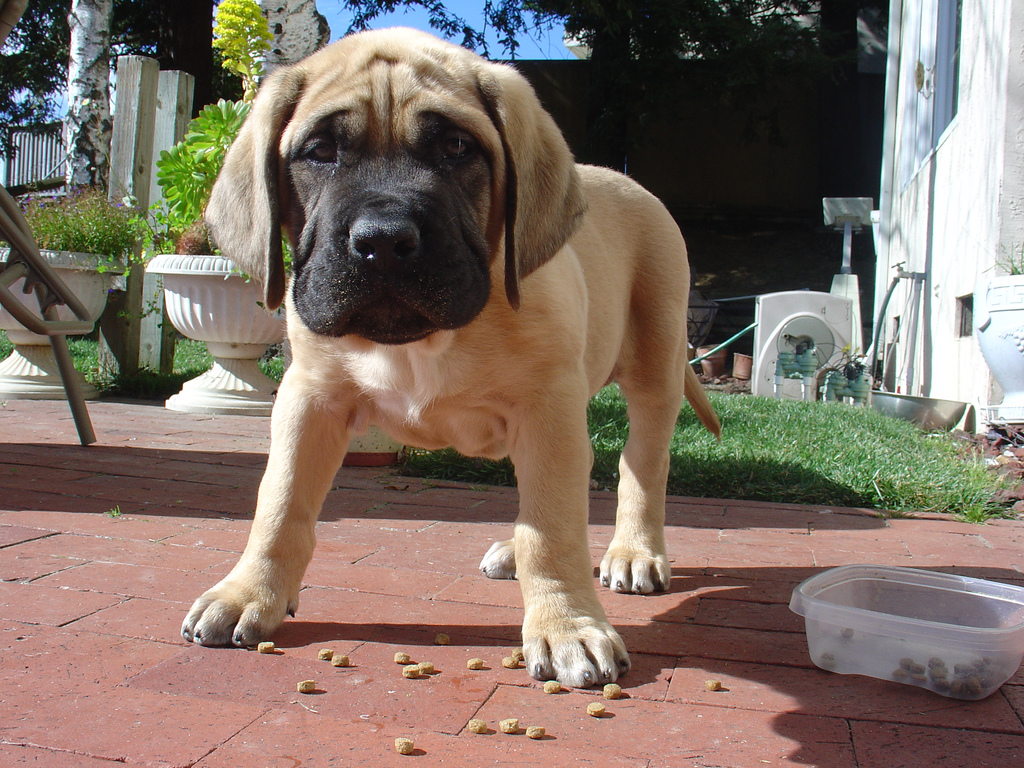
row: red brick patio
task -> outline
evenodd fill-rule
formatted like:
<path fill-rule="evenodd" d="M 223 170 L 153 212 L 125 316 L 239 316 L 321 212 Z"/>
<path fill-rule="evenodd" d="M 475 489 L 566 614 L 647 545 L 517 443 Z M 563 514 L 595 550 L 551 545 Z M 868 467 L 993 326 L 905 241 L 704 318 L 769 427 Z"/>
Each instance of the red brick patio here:
<path fill-rule="evenodd" d="M 516 583 L 488 581 L 476 568 L 490 542 L 507 537 L 516 504 L 513 490 L 422 482 L 374 470 L 342 469 L 319 520 L 319 544 L 296 615 L 276 635 L 279 655 L 186 645 L 178 632 L 191 600 L 226 573 L 243 547 L 267 447 L 267 419 L 179 415 L 154 404 L 98 402 L 89 406 L 100 442 L 80 448 L 65 402 L 9 401 L 0 412 L 0 765 L 74 766 L 147 765 L 274 768 L 334 766 L 668 766 L 1005 767 L 1024 765 L 1024 671 L 983 702 L 958 702 L 916 688 L 818 671 L 809 662 L 801 620 L 786 607 L 792 587 L 823 568 L 850 563 L 894 564 L 950 571 L 1024 585 L 1024 520 L 973 526 L 935 515 L 885 521 L 870 511 L 671 497 L 667 540 L 674 560 L 671 591 L 651 597 L 600 594 L 632 653 L 633 670 L 621 681 L 625 695 L 597 720 L 584 711 L 600 694 L 576 689 L 549 696 L 522 670 L 503 669 L 500 662 L 518 642 L 520 599 Z M 597 491 L 592 498 L 591 544 L 595 565 L 611 535 L 614 495 Z M 435 664 L 436 675 L 404 680 L 392 656 L 400 650 Z M 543 741 L 498 732 L 497 721 L 512 717 L 548 729 Z M 316 657 L 322 646 L 351 656 L 352 668 L 336 668 Z M 408 758 L 394 753 L 395 736 L 413 737 L 417 750 Z M 486 719 L 491 731 L 473 735 L 464 726 L 471 717 Z M 316 679 L 317 692 L 300 696 L 294 686 L 303 679 Z M 465 669 L 471 656 L 487 661 L 480 672 Z M 437 632 L 450 634 L 451 646 L 433 645 Z M 725 689 L 709 693 L 703 682 L 718 679 Z"/>

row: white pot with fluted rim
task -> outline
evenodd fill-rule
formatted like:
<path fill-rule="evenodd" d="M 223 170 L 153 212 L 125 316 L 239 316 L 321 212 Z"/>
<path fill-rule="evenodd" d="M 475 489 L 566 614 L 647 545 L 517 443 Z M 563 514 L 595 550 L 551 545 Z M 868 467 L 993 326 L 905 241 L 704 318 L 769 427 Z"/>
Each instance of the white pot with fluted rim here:
<path fill-rule="evenodd" d="M 0 325 L 14 346 L 13 353 L 0 363 L 0 399 L 34 399 L 49 400 L 66 399 L 66 394 L 49 338 L 29 331 L 0 306 Z M 81 301 L 94 321 L 98 319 L 106 304 L 108 293 L 121 270 L 117 269 L 98 270 L 103 264 L 109 264 L 109 258 L 100 255 L 63 251 L 40 250 L 41 255 L 74 295 Z M 42 317 L 34 293 L 23 294 L 24 278 L 12 283 L 10 289 L 35 316 Z M 86 399 L 96 399 L 98 390 L 86 381 L 83 375 L 76 371 L 82 393 Z M 58 305 L 58 318 L 63 321 L 73 321 L 78 319 L 65 305 Z M 10 250 L 3 247 L 0 251 L 0 263 L 6 261 Z"/>
<path fill-rule="evenodd" d="M 257 284 L 247 280 L 229 259 L 213 255 L 182 255 L 168 254 L 155 257 L 147 266 L 147 272 L 159 275 L 163 285 L 166 311 L 174 327 L 186 337 L 204 342 L 215 361 L 211 370 L 184 384 L 181 391 L 166 401 L 167 409 L 186 412 L 269 416 L 278 383 L 264 374 L 257 363 L 268 347 L 283 340 L 285 328 L 283 313 L 269 312 L 262 306 L 263 294 Z"/>
<path fill-rule="evenodd" d="M 1003 392 L 1002 403 L 988 407 L 995 420 L 1016 423 L 1024 422 L 1024 274 L 994 277 L 976 293 L 974 312 L 976 334 L 984 359 Z"/>

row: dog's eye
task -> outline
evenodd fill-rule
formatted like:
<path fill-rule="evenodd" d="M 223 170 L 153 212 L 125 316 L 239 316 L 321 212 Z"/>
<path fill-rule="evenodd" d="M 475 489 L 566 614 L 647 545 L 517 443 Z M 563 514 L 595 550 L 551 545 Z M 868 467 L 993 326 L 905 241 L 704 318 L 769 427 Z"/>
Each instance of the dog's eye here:
<path fill-rule="evenodd" d="M 465 158 L 475 150 L 476 145 L 472 138 L 467 134 L 461 131 L 455 131 L 443 137 L 442 144 L 442 152 L 445 158 L 451 160 L 456 160 Z"/>
<path fill-rule="evenodd" d="M 337 155 L 337 144 L 333 138 L 323 135 L 315 135 L 306 141 L 303 146 L 300 155 L 304 158 L 320 163 L 332 163 L 336 161 Z"/>

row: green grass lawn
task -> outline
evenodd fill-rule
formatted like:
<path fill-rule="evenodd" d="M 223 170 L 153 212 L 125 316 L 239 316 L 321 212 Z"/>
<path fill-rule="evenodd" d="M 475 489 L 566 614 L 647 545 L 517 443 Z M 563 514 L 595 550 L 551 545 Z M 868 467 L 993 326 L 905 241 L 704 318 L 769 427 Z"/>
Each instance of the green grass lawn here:
<path fill-rule="evenodd" d="M 788 503 L 867 507 L 897 514 L 925 511 L 948 512 L 970 521 L 981 521 L 1004 510 L 990 501 L 999 481 L 974 457 L 967 455 L 947 434 L 926 435 L 913 426 L 866 409 L 837 404 L 784 401 L 740 395 L 709 393 L 724 426 L 721 443 L 705 431 L 688 405 L 681 411 L 672 443 L 668 492 L 675 495 L 755 500 Z M 147 372 L 125 379 L 104 382 L 98 372 L 95 340 L 68 339 L 75 365 L 108 395 L 162 399 L 178 391 L 183 382 L 205 371 L 212 362 L 204 344 L 183 339 L 177 342 L 173 375 L 160 376 Z M 601 488 L 616 486 L 619 454 L 628 434 L 624 401 L 615 386 L 602 390 L 589 406 L 589 420 L 594 452 L 593 477 Z M 404 471 L 421 476 L 486 484 L 515 485 L 511 462 L 468 459 L 450 450 L 428 452 L 411 448 L 406 453 Z M 284 367 L 280 355 L 263 360 L 264 372 L 279 380 Z M 11 346 L 0 332 L 0 358 L 8 356 Z"/>
<path fill-rule="evenodd" d="M 949 512 L 969 521 L 982 521 L 1003 509 L 990 501 L 999 483 L 978 459 L 968 455 L 947 435 L 927 435 L 908 423 L 886 417 L 870 409 L 834 404 L 784 401 L 740 395 L 709 394 L 724 426 L 721 443 L 705 431 L 688 405 L 681 411 L 672 443 L 668 493 L 676 495 L 872 508 L 898 514 L 926 511 Z M 595 397 L 588 411 L 594 454 L 593 478 L 604 488 L 616 487 L 618 458 L 628 433 L 624 401 L 616 387 L 608 387 Z M 467 460 L 452 451 L 431 452 L 408 450 L 407 471 L 424 476 L 481 483 L 514 484 L 514 473 L 508 461 Z"/>

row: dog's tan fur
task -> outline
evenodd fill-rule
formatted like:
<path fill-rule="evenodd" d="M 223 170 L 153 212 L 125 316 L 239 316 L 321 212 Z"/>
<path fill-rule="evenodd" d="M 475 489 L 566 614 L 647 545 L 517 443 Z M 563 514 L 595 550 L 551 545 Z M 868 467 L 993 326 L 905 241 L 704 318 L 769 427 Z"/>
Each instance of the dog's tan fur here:
<path fill-rule="evenodd" d="M 206 644 L 250 644 L 271 634 L 297 605 L 303 574 L 313 554 L 315 518 L 352 437 L 372 422 L 406 444 L 431 448 L 449 445 L 470 456 L 510 456 L 516 468 L 521 503 L 512 541 L 493 546 L 481 566 L 491 576 L 519 578 L 524 602 L 523 648 L 530 673 L 575 686 L 611 681 L 628 668 L 626 649 L 598 603 L 586 541 L 591 454 L 585 408 L 591 394 L 610 381 L 618 382 L 629 403 L 630 435 L 620 463 L 619 501 L 614 538 L 600 566 L 601 581 L 617 591 L 649 592 L 668 585 L 670 574 L 663 532 L 669 442 L 684 393 L 708 428 L 718 434 L 718 421 L 687 360 L 686 313 L 689 279 L 684 241 L 671 217 L 657 200 L 625 177 L 604 169 L 574 165 L 563 138 L 526 83 L 515 71 L 418 32 L 396 30 L 351 36 L 271 78 L 264 86 L 213 194 L 208 216 L 223 251 L 264 282 L 271 306 L 286 294 L 277 241 L 289 224 L 285 160 L 310 124 L 342 108 L 363 116 L 372 147 L 401 144 L 421 111 L 440 112 L 473 134 L 491 160 L 491 190 L 475 209 L 492 251 L 490 299 L 471 323 L 409 344 L 381 345 L 350 335 L 329 338 L 309 331 L 288 300 L 288 329 L 292 358 L 273 411 L 271 451 L 247 548 L 229 575 L 196 601 L 183 626 L 184 637 Z"/>

